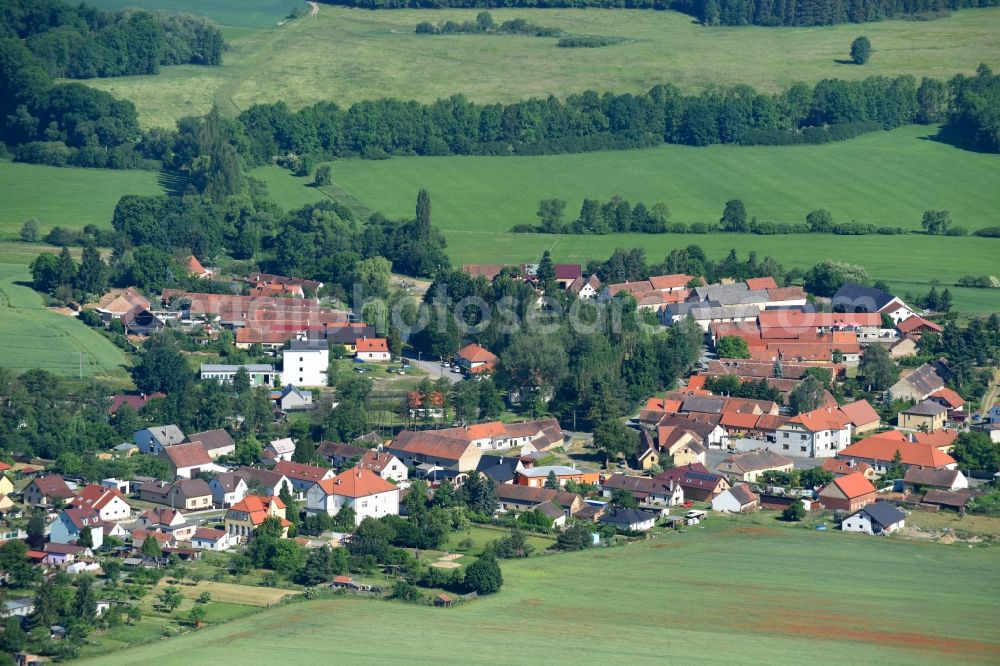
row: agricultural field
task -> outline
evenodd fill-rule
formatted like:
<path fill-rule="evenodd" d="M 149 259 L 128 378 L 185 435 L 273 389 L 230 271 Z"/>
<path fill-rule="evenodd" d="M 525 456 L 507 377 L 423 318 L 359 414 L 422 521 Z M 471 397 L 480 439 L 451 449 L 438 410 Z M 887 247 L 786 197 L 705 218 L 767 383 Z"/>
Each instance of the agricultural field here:
<path fill-rule="evenodd" d="M 797 81 L 907 74 L 948 78 L 958 73 L 972 73 L 981 61 L 1000 69 L 1000 8 L 963 10 L 938 21 L 887 21 L 857 26 L 848 24 L 814 28 L 702 27 L 686 15 L 671 11 L 506 9 L 491 11 L 497 22 L 518 18 L 573 34 L 623 38 L 625 42 L 603 48 L 556 48 L 556 39 L 508 35 L 416 35 L 413 29 L 418 22 L 473 21 L 478 10 L 408 10 L 374 11 L 321 5 L 317 16 L 305 16 L 278 27 L 226 32 L 230 45 L 222 67 L 171 66 L 156 75 L 90 80 L 88 84 L 135 102 L 144 126 L 172 126 L 179 116 L 206 113 L 214 103 L 231 115 L 256 103 L 283 100 L 294 109 L 324 99 L 345 105 L 361 100 L 390 97 L 428 102 L 460 93 L 477 102 L 510 102 L 530 97 L 565 96 L 586 90 L 640 93 L 659 83 L 672 82 L 690 93 L 711 84 L 745 83 L 763 90 L 777 91 Z M 257 23 L 256 16 L 283 18 L 291 4 L 278 8 L 272 0 L 243 4 L 227 0 L 214 10 L 198 10 L 194 0 L 153 0 L 149 2 L 102 0 L 101 7 L 135 4 L 151 8 L 177 8 L 211 15 L 223 25 Z M 851 42 L 861 31 L 871 39 L 874 54 L 864 68 L 844 63 Z M 249 4 L 245 23 L 237 16 Z"/>
<path fill-rule="evenodd" d="M 712 256 L 720 256 L 735 247 L 743 256 L 751 250 L 777 257 L 785 266 L 806 268 L 827 257 L 864 264 L 872 274 L 913 293 L 927 292 L 931 279 L 952 283 L 966 274 L 996 274 L 1000 243 L 996 239 L 931 237 L 926 235 L 838 237 L 811 235 L 766 236 L 722 234 L 563 236 L 507 233 L 514 224 L 535 223 L 538 200 L 553 197 L 568 201 L 566 219 L 576 217 L 584 197 L 607 200 L 618 193 L 633 202 L 666 203 L 675 222 L 717 221 L 728 198 L 743 198 L 749 213 L 765 220 L 797 222 L 814 208 L 828 208 L 837 221 L 855 220 L 918 230 L 924 209 L 949 209 L 954 223 L 972 230 L 1000 223 L 1000 192 L 993 186 L 1000 175 L 999 156 L 963 151 L 928 138 L 934 128 L 911 126 L 823 146 L 746 147 L 726 146 L 705 147 L 665 146 L 654 149 L 530 157 L 422 157 L 372 161 L 352 160 L 333 163 L 334 186 L 323 191 L 395 217 L 412 216 L 416 192 L 423 187 L 431 192 L 434 224 L 443 229 L 454 264 L 534 261 L 549 248 L 557 261 L 583 262 L 606 258 L 615 247 L 644 247 L 649 260 L 658 260 L 674 248 L 698 243 Z M 274 166 L 253 172 L 266 181 L 279 204 L 288 208 L 317 200 L 317 189 Z M 957 308 L 972 312 L 1000 310 L 1000 290 L 952 289 Z"/>
<path fill-rule="evenodd" d="M 663 535 L 653 541 L 612 549 L 504 562 L 505 587 L 499 594 L 447 609 L 348 598 L 295 603 L 176 638 L 110 654 L 92 662 L 106 665 L 144 663 L 185 664 L 196 658 L 223 664 L 318 663 L 335 654 L 339 662 L 378 663 L 402 659 L 416 663 L 464 662 L 501 654 L 505 663 L 615 663 L 626 653 L 632 663 L 743 663 L 751 653 L 756 663 L 786 663 L 801 660 L 790 655 L 821 655 L 824 663 L 981 663 L 993 660 L 1000 649 L 1000 632 L 995 625 L 1000 587 L 993 548 L 942 545 L 801 529 L 754 526 L 713 516 L 703 528 Z M 836 562 L 836 585 L 802 561 Z M 927 571 L 948 571 L 949 585 L 925 585 Z M 369 636 L 374 626 L 393 628 L 379 633 L 378 641 L 344 641 L 343 636 Z M 511 648 L 532 636 L 530 653 Z M 281 627 L 282 640 L 274 641 L 273 627 Z"/>
<path fill-rule="evenodd" d="M 32 279 L 25 265 L 0 263 L 0 337 L 9 353 L 0 355 L 0 367 L 20 372 L 30 369 L 42 369 L 65 377 L 92 376 L 119 384 L 127 380 L 123 370 L 126 360 L 123 352 L 102 336 L 75 319 L 49 310 L 43 306 L 41 296 L 27 284 Z"/>
<path fill-rule="evenodd" d="M 123 194 L 160 194 L 163 190 L 159 183 L 159 174 L 147 171 L 71 168 L 66 168 L 0 161 L 0 226 L 0 240 L 16 240 L 24 221 L 29 218 L 37 219 L 43 237 L 54 226 L 79 230 L 89 224 L 109 228 L 115 206 Z"/>

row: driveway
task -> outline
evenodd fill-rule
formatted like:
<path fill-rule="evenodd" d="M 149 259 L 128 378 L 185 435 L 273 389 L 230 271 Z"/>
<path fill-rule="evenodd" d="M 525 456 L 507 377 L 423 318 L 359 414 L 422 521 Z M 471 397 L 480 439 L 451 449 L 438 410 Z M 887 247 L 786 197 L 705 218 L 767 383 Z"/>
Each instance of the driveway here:
<path fill-rule="evenodd" d="M 432 380 L 436 380 L 442 377 L 447 378 L 449 382 L 456 383 L 462 380 L 463 375 L 451 372 L 451 368 L 446 368 L 441 366 L 439 361 L 435 360 L 428 360 L 423 358 L 418 361 L 416 355 L 409 355 L 413 352 L 408 352 L 403 354 L 406 361 L 415 367 L 427 373 Z"/>

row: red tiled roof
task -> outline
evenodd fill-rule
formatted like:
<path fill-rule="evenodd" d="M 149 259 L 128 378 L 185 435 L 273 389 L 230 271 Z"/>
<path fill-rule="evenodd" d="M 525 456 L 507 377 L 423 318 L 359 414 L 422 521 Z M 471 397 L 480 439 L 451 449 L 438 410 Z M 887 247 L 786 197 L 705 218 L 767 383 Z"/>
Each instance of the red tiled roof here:
<path fill-rule="evenodd" d="M 317 466 L 286 461 L 280 461 L 274 466 L 273 471 L 280 474 L 283 474 L 290 479 L 316 482 L 322 479 L 331 469 Z"/>
<path fill-rule="evenodd" d="M 745 282 L 749 290 L 757 290 L 776 289 L 778 286 L 773 277 L 761 277 L 759 278 L 751 278 L 746 280 Z"/>
<path fill-rule="evenodd" d="M 822 469 L 830 472 L 836 475 L 845 475 L 859 472 L 863 473 L 870 469 L 868 464 L 861 462 L 856 462 L 852 465 L 847 461 L 836 459 L 825 459 L 822 465 Z"/>
<path fill-rule="evenodd" d="M 860 426 L 880 421 L 880 416 L 870 404 L 865 400 L 859 400 L 844 405 L 839 408 L 850 420 L 855 426 Z"/>
<path fill-rule="evenodd" d="M 944 387 L 929 395 L 932 398 L 939 398 L 950 408 L 954 409 L 962 406 L 965 404 L 965 400 L 955 391 L 946 387 Z"/>
<path fill-rule="evenodd" d="M 251 523 L 255 526 L 259 525 L 265 521 L 270 515 L 269 507 L 273 504 L 276 509 L 284 509 L 285 506 L 281 499 L 273 496 L 247 495 L 242 501 L 230 507 L 229 511 L 241 512 L 249 515 Z"/>
<path fill-rule="evenodd" d="M 163 454 L 171 463 L 176 469 L 191 467 L 195 467 L 201 465 L 211 465 L 212 461 L 203 444 L 199 441 L 179 444 L 167 447 L 163 450 Z"/>
<path fill-rule="evenodd" d="M 958 436 L 958 431 L 954 429 L 943 428 L 935 431 L 926 433 L 922 432 L 917 432 L 914 436 L 917 443 L 933 446 L 939 449 L 951 447 L 954 443 Z"/>
<path fill-rule="evenodd" d="M 555 279 L 560 280 L 574 280 L 582 275 L 582 269 L 580 264 L 554 264 Z"/>
<path fill-rule="evenodd" d="M 344 471 L 335 477 L 321 481 L 317 484 L 328 495 L 336 495 L 355 498 L 364 497 L 395 490 L 396 486 L 380 477 L 371 471 L 360 467 L 356 467 Z"/>
<path fill-rule="evenodd" d="M 837 409 L 824 407 L 808 412 L 801 413 L 789 419 L 787 423 L 792 424 L 799 424 L 803 426 L 808 430 L 812 432 L 818 432 L 826 430 L 840 430 L 847 426 L 850 421 L 846 414 Z"/>
<path fill-rule="evenodd" d="M 197 528 L 192 537 L 197 539 L 217 541 L 227 535 L 225 531 L 209 528 Z"/>
<path fill-rule="evenodd" d="M 897 436 L 886 436 L 882 433 L 861 440 L 837 453 L 837 458 L 846 459 L 857 458 L 875 460 L 888 463 L 892 461 L 897 451 L 899 451 L 902 464 L 936 468 L 952 465 L 956 462 L 952 457 L 932 445 L 908 442 L 901 434 Z"/>
<path fill-rule="evenodd" d="M 925 328 L 937 332 L 942 332 L 943 328 L 939 325 L 935 323 L 917 315 L 913 315 L 897 324 L 897 328 L 901 333 L 906 334 L 911 333 L 921 328 Z"/>
<path fill-rule="evenodd" d="M 356 348 L 358 352 L 388 352 L 387 340 L 383 338 L 369 338 L 365 339 L 359 339 L 356 343 Z"/>
<path fill-rule="evenodd" d="M 83 488 L 71 502 L 73 506 L 81 508 L 90 508 L 99 510 L 103 508 L 117 497 L 125 501 L 125 497 L 116 489 L 107 488 L 94 484 L 90 484 Z"/>
<path fill-rule="evenodd" d="M 860 497 L 877 491 L 871 483 L 862 473 L 856 472 L 835 478 L 831 483 L 841 490 L 845 497 L 849 499 Z"/>
<path fill-rule="evenodd" d="M 73 492 L 66 483 L 62 476 L 54 474 L 42 477 L 37 477 L 32 482 L 41 492 L 44 497 L 50 497 L 68 499 L 74 497 Z"/>
<path fill-rule="evenodd" d="M 488 364 L 497 362 L 497 357 L 486 349 L 476 343 L 471 343 L 458 351 L 458 356 L 463 359 L 471 363 L 486 363 Z"/>

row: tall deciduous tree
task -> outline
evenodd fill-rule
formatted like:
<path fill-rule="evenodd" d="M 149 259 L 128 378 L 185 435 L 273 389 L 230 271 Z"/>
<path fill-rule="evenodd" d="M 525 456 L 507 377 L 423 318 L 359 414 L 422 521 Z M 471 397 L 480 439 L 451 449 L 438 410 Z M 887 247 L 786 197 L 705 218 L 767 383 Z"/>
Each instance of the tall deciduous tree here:
<path fill-rule="evenodd" d="M 812 376 L 807 376 L 789 393 L 788 400 L 788 404 L 793 413 L 797 414 L 810 411 L 818 408 L 823 404 L 824 394 L 824 388 L 821 382 Z"/>
<path fill-rule="evenodd" d="M 869 387 L 869 390 L 884 391 L 890 388 L 895 382 L 898 376 L 898 369 L 886 350 L 881 345 L 873 344 L 866 347 L 861 359 L 859 370 Z"/>
<path fill-rule="evenodd" d="M 746 339 L 738 336 L 723 336 L 719 341 L 717 348 L 717 352 L 720 358 L 746 359 L 750 358 L 750 352 L 748 343 Z"/>
<path fill-rule="evenodd" d="M 720 220 L 723 229 L 727 231 L 738 232 L 746 232 L 750 229 L 745 206 L 741 199 L 732 199 L 727 202 L 722 216 Z"/>
<path fill-rule="evenodd" d="M 594 445 L 605 453 L 609 460 L 630 455 L 636 451 L 639 442 L 638 433 L 616 419 L 609 419 L 597 425 L 594 434 Z"/>

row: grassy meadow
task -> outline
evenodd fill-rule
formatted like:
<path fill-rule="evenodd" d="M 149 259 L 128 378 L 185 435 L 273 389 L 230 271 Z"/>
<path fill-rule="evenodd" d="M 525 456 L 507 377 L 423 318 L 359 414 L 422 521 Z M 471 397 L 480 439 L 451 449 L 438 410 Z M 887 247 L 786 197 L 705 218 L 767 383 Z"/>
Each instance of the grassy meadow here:
<path fill-rule="evenodd" d="M 505 585 L 499 594 L 448 609 L 348 598 L 295 603 L 165 641 L 153 641 L 88 662 L 110 666 L 135 663 L 186 664 L 197 658 L 219 664 L 322 663 L 332 658 L 345 663 L 467 663 L 486 660 L 507 663 L 618 663 L 626 653 L 631 663 L 747 663 L 795 663 L 820 654 L 824 663 L 984 663 L 994 660 L 1000 648 L 1000 635 L 996 623 L 1000 586 L 994 549 L 910 542 L 804 529 L 763 527 L 712 516 L 703 529 L 664 535 L 653 541 L 618 548 L 503 562 Z M 803 562 L 826 562 L 838 573 L 832 578 Z M 946 572 L 946 584 L 928 583 L 928 572 Z M 350 636 L 375 636 L 377 640 L 345 640 Z"/>
<path fill-rule="evenodd" d="M 8 353 L 0 355 L 0 366 L 20 373 L 29 369 L 44 369 L 61 376 L 76 377 L 82 371 L 83 375 L 119 381 L 124 377 L 122 369 L 126 361 L 124 353 L 105 338 L 74 318 L 54 312 L 44 307 L 41 296 L 27 285 L 31 277 L 25 265 L 0 263 L 0 337 Z"/>
<path fill-rule="evenodd" d="M 0 226 L 0 240 L 17 239 L 23 222 L 30 217 L 37 220 L 43 237 L 54 226 L 76 229 L 92 224 L 106 228 L 110 227 L 113 211 L 120 197 L 125 194 L 158 194 L 163 191 L 158 182 L 159 174 L 147 171 L 73 168 L 65 168 L 0 161 Z"/>
<path fill-rule="evenodd" d="M 102 10 L 115 11 L 127 8 L 136 7 L 152 11 L 160 10 L 169 12 L 193 14 L 207 17 L 222 27 L 260 28 L 274 27 L 288 15 L 294 7 L 306 7 L 304 0 L 212 0 L 208 2 L 201 0 L 90 0 L 87 4 Z"/>
<path fill-rule="evenodd" d="M 866 24 L 863 29 L 851 24 L 813 28 L 701 27 L 685 15 L 673 11 L 508 9 L 491 11 L 496 22 L 519 18 L 574 34 L 622 37 L 626 42 L 603 48 L 556 48 L 556 39 L 508 35 L 415 35 L 413 26 L 422 21 L 473 20 L 478 10 L 408 10 L 372 11 L 322 5 L 317 16 L 306 16 L 277 27 L 228 34 L 230 47 L 222 67 L 180 66 L 164 67 L 158 75 L 90 80 L 89 84 L 135 102 L 144 126 L 171 126 L 179 116 L 206 113 L 214 103 L 231 114 L 257 103 L 283 100 L 294 108 L 325 99 L 344 104 L 386 96 L 427 102 L 459 93 L 479 102 L 510 102 L 530 97 L 563 96 L 584 91 L 642 92 L 657 84 L 671 81 L 687 91 L 697 91 L 709 84 L 749 84 L 763 90 L 779 90 L 797 81 L 907 74 L 945 78 L 974 71 L 981 61 L 1000 69 L 1000 8 L 963 10 L 938 21 L 889 21 Z M 238 25 L 242 7 L 252 23 L 256 14 L 285 16 L 288 6 L 268 0 L 240 4 L 225 0 L 201 11 L 193 0 L 101 0 L 100 7 L 134 4 L 151 8 L 184 9 Z M 864 68 L 844 63 L 852 40 L 862 32 L 872 40 L 873 56 Z"/>
<path fill-rule="evenodd" d="M 659 260 L 672 249 L 696 243 L 717 257 L 735 248 L 743 255 L 752 250 L 779 258 L 785 266 L 806 268 L 827 257 L 863 264 L 874 275 L 916 292 L 926 292 L 932 279 L 952 283 L 966 274 L 996 274 L 1000 269 L 1000 240 L 976 238 L 943 238 L 920 235 L 851 237 L 808 234 L 777 236 L 719 234 L 564 236 L 507 233 L 514 224 L 538 222 L 535 213 L 539 199 L 553 197 L 568 201 L 566 219 L 575 218 L 584 197 L 606 200 L 619 193 L 634 203 L 667 203 L 673 220 L 687 222 L 718 220 L 727 199 L 743 198 L 750 214 L 769 221 L 801 221 L 812 208 L 827 207 L 838 221 L 855 220 L 918 230 L 924 209 L 949 209 L 955 224 L 971 230 L 1000 223 L 1000 193 L 994 185 L 1000 175 L 1000 156 L 967 152 L 927 138 L 934 128 L 912 126 L 822 146 L 749 147 L 715 146 L 703 148 L 665 146 L 654 149 L 530 157 L 486 157 L 398 158 L 382 161 L 351 160 L 333 163 L 334 187 L 323 189 L 330 196 L 346 196 L 393 217 L 412 216 L 416 192 L 423 187 L 431 193 L 434 223 L 445 231 L 453 263 L 517 262 L 535 259 L 548 248 L 557 260 L 581 262 L 606 258 L 616 246 L 645 248 L 649 260 Z M 253 172 L 264 180 L 280 205 L 290 208 L 319 199 L 320 191 L 285 171 L 270 167 Z M 953 289 L 957 308 L 972 312 L 1000 310 L 1000 290 Z"/>

